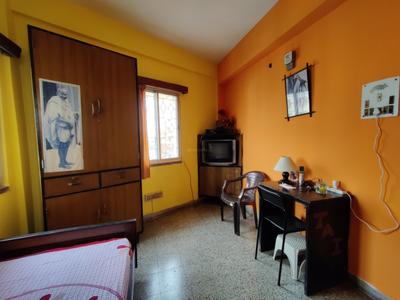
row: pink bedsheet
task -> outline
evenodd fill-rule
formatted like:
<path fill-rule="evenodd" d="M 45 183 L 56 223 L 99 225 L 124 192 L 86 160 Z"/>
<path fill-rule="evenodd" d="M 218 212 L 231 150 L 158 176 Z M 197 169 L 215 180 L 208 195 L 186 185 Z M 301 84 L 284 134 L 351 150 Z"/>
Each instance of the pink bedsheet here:
<path fill-rule="evenodd" d="M 83 245 L 78 247 L 59 249 L 7 261 L 0 262 L 0 299 L 32 299 L 45 300 L 78 299 L 99 300 L 126 299 L 127 297 L 130 276 L 131 252 L 131 245 L 127 239 L 116 239 L 108 241 Z"/>

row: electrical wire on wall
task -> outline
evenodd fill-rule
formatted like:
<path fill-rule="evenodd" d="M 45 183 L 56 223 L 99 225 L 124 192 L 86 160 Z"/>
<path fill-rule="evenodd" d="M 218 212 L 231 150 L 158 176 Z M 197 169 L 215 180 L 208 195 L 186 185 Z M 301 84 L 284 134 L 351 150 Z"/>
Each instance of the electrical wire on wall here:
<path fill-rule="evenodd" d="M 190 170 L 187 165 L 185 161 L 183 159 L 182 161 L 184 166 L 189 176 L 189 180 L 192 199 L 193 202 L 194 200 L 194 195 L 192 183 L 192 178 Z"/>
<path fill-rule="evenodd" d="M 381 229 L 370 223 L 358 216 L 352 207 L 352 198 L 350 194 L 346 192 L 346 193 L 350 199 L 350 208 L 354 216 L 370 230 L 376 233 L 381 233 L 388 234 L 397 231 L 400 227 L 399 221 L 397 220 L 392 211 L 385 200 L 386 196 L 386 185 L 390 178 L 390 175 L 385 166 L 379 150 L 382 134 L 382 130 L 380 124 L 380 118 L 377 118 L 376 121 L 377 128 L 377 132 L 374 143 L 373 150 L 377 158 L 380 171 L 380 177 L 379 181 L 380 185 L 379 194 L 379 199 L 383 204 L 394 223 L 393 227 Z"/>

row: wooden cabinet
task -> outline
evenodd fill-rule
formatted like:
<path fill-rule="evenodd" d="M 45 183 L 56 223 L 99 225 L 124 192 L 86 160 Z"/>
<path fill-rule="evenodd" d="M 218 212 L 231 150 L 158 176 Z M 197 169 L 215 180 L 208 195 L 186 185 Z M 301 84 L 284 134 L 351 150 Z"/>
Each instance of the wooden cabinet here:
<path fill-rule="evenodd" d="M 241 176 L 241 167 L 225 167 L 203 166 L 199 166 L 199 195 L 201 196 L 220 197 L 224 180 L 237 178 Z M 239 194 L 241 190 L 241 182 L 239 182 L 232 184 L 228 188 L 228 192 L 234 194 Z"/>
<path fill-rule="evenodd" d="M 139 165 L 139 152 L 138 121 L 138 111 L 136 81 L 136 62 L 129 57 L 122 55 L 116 55 L 115 53 L 98 48 L 95 48 L 93 58 L 94 62 L 93 67 L 93 71 L 95 75 L 96 89 L 96 104 L 100 112 L 98 115 L 99 142 L 101 155 L 100 169 L 121 168 L 128 166 L 135 166 Z"/>
<path fill-rule="evenodd" d="M 142 208 L 139 145 L 139 125 L 137 91 L 137 66 L 136 59 L 33 27 L 29 27 L 32 67 L 35 94 L 38 131 L 38 143 L 42 167 L 41 171 L 46 227 L 52 229 L 132 218 L 137 218 L 138 230 L 142 231 Z M 54 172 L 45 172 L 44 163 L 44 146 L 47 141 L 43 134 L 45 104 L 41 105 L 41 94 L 43 90 L 40 84 L 40 79 L 57 82 L 61 82 L 79 86 L 81 111 L 78 117 L 82 124 L 83 168 L 73 171 L 63 168 Z"/>
<path fill-rule="evenodd" d="M 84 192 L 63 196 L 45 199 L 47 226 L 50 229 L 57 229 L 76 226 L 94 224 L 101 222 L 101 208 L 100 204 L 101 196 L 101 190 L 93 190 L 95 191 Z"/>
<path fill-rule="evenodd" d="M 91 75 L 92 65 L 91 55 L 92 47 L 85 44 L 73 41 L 64 37 L 41 30 L 31 28 L 30 32 L 31 50 L 31 57 L 33 70 L 36 104 L 36 115 L 40 129 L 43 122 L 41 112 L 45 110 L 41 105 L 39 79 L 45 79 L 70 83 L 80 85 L 82 129 L 83 141 L 84 170 L 76 172 L 86 172 L 98 170 L 100 161 L 98 149 L 98 125 L 95 117 L 92 113 L 93 104 L 95 100 L 93 90 L 95 84 Z M 54 173 L 43 173 L 43 177 L 52 177 L 64 174 L 67 172 L 56 172 Z M 44 141 L 39 130 L 39 137 L 40 143 Z"/>
<path fill-rule="evenodd" d="M 140 196 L 140 183 L 131 183 L 129 184 L 122 185 L 106 188 L 104 189 L 102 195 L 102 221 L 105 222 L 117 220 L 121 220 L 133 218 L 136 218 L 135 212 L 140 210 L 140 208 L 137 202 L 133 200 Z M 142 224 L 137 224 L 140 226 Z"/>
<path fill-rule="evenodd" d="M 46 206 L 47 224 L 49 228 L 56 229 L 75 226 L 102 223 L 122 220 L 134 218 L 141 219 L 141 204 L 136 200 L 141 198 L 140 182 L 135 182 L 87 192 L 75 193 L 70 195 L 48 198 L 45 201 Z M 142 224 L 138 223 L 138 231 L 142 231 Z"/>
<path fill-rule="evenodd" d="M 124 183 L 141 180 L 140 179 L 140 169 L 138 168 L 130 168 L 126 169 L 119 169 L 121 170 L 102 172 L 101 175 L 101 180 L 102 186 L 106 187 L 109 186 L 118 185 Z"/>
<path fill-rule="evenodd" d="M 67 194 L 96 189 L 100 187 L 99 179 L 97 174 L 87 174 L 85 175 L 79 175 L 69 176 L 47 179 L 44 180 L 44 197 L 50 197 Z"/>

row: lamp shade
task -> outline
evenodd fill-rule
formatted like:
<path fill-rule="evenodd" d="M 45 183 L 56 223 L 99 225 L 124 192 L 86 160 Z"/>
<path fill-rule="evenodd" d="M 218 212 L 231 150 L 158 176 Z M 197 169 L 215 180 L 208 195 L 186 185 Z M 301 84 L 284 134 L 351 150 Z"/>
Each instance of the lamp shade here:
<path fill-rule="evenodd" d="M 275 171 L 286 172 L 292 172 L 296 171 L 296 167 L 291 158 L 287 156 L 281 156 L 278 161 L 274 168 Z"/>

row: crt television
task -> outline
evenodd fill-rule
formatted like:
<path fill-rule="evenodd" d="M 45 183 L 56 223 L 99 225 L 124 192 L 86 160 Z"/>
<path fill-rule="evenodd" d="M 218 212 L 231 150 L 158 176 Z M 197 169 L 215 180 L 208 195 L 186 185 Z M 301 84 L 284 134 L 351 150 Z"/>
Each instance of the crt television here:
<path fill-rule="evenodd" d="M 236 165 L 237 161 L 236 149 L 237 141 L 236 139 L 203 139 L 201 145 L 202 149 L 202 164 L 214 166 L 223 166 Z"/>

